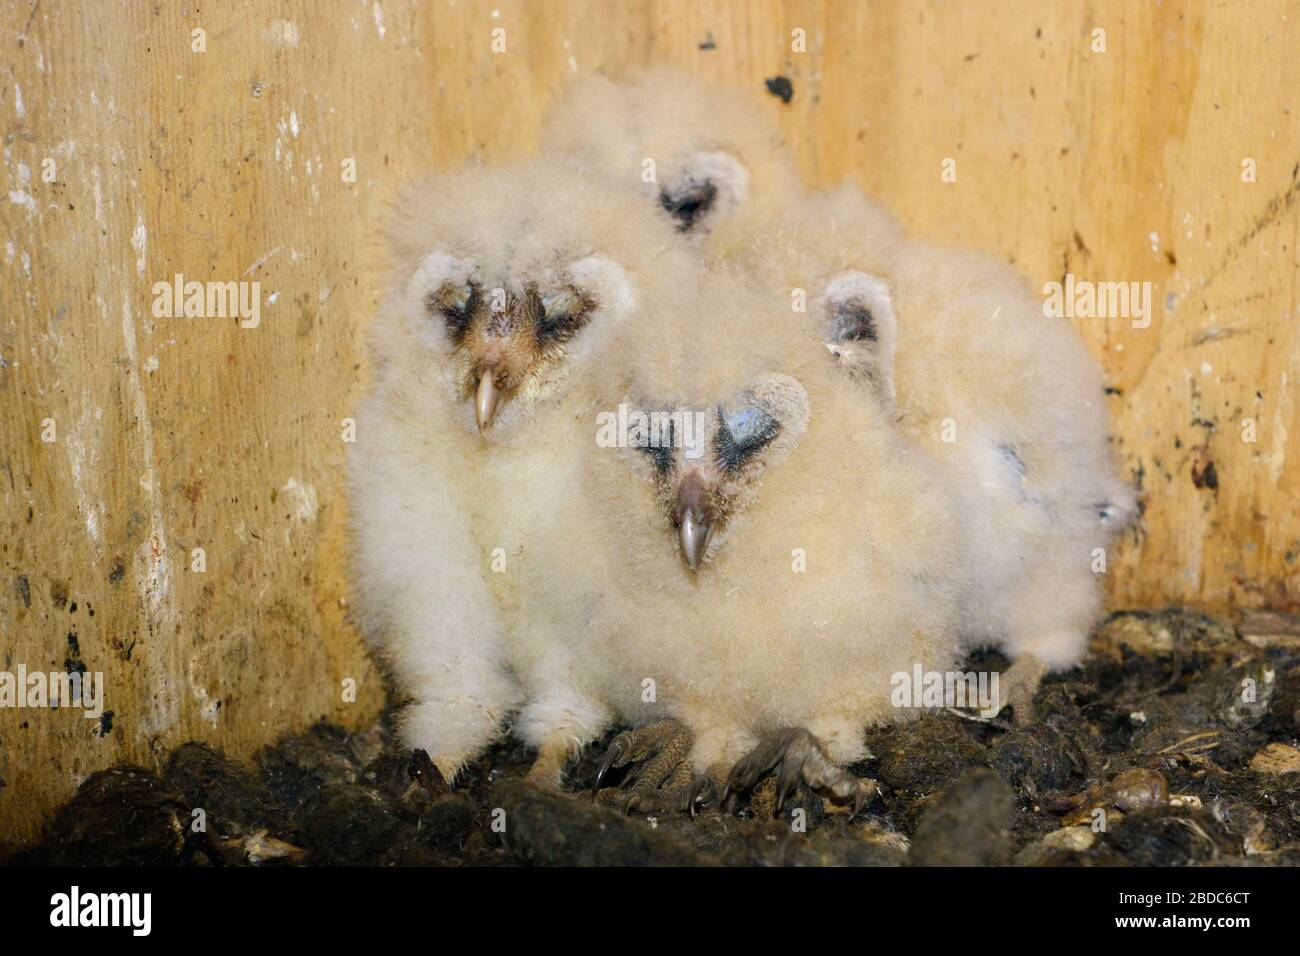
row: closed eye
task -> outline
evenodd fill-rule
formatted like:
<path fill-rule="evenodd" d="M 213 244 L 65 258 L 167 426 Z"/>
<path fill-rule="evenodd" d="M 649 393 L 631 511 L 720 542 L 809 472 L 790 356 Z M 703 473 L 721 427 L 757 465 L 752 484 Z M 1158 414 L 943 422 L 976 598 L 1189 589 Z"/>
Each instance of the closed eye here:
<path fill-rule="evenodd" d="M 454 343 L 459 344 L 467 335 L 480 299 L 479 287 L 474 282 L 459 286 L 449 285 L 429 294 L 426 306 L 431 315 L 441 315 L 447 326 L 449 336 Z"/>
<path fill-rule="evenodd" d="M 561 344 L 572 338 L 586 323 L 593 303 L 579 292 L 570 287 L 542 295 L 540 299 L 541 311 L 536 324 L 536 337 L 539 344 Z"/>
<path fill-rule="evenodd" d="M 645 443 L 638 443 L 636 447 L 649 456 L 657 472 L 661 477 L 667 475 L 671 468 L 673 459 L 673 449 L 675 441 L 675 425 L 670 418 L 666 423 L 666 429 L 661 429 L 657 435 L 653 430 L 644 439 Z"/>
<path fill-rule="evenodd" d="M 768 413 L 759 408 L 747 407 L 731 413 L 718 409 L 719 424 L 715 439 L 715 449 L 720 465 L 726 470 L 736 470 L 774 439 L 780 430 L 780 423 Z"/>

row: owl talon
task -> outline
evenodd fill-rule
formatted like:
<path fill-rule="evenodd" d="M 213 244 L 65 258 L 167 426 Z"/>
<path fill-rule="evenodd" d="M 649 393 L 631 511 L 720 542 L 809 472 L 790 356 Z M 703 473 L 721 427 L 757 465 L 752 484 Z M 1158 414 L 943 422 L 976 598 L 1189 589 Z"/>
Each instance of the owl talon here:
<path fill-rule="evenodd" d="M 624 766 L 627 761 L 626 756 L 631 749 L 631 732 L 622 732 L 614 738 L 607 750 L 595 777 L 592 794 L 593 800 L 598 796 L 601 783 L 610 769 Z"/>
<path fill-rule="evenodd" d="M 759 779 L 774 770 L 778 771 L 776 809 L 780 811 L 801 780 L 813 789 L 826 792 L 838 802 L 850 802 L 852 809 L 851 820 L 876 792 L 874 782 L 860 780 L 831 760 L 816 737 L 803 728 L 785 728 L 764 736 L 756 747 L 734 764 L 723 789 L 722 802 L 724 806 L 729 796 L 742 794 L 752 789 Z"/>
<path fill-rule="evenodd" d="M 996 700 L 986 709 L 948 707 L 947 711 L 965 719 L 985 723 L 1003 730 L 1026 726 L 1036 722 L 1037 716 L 1034 701 L 1047 670 L 1046 666 L 1031 653 L 1023 652 L 1016 659 L 999 677 Z M 1000 716 L 1010 706 L 1012 713 L 1010 725 Z"/>
<path fill-rule="evenodd" d="M 661 722 L 617 735 L 611 743 L 596 776 L 593 795 L 597 801 L 616 808 L 627 814 L 637 811 L 648 813 L 687 810 L 692 809 L 698 796 L 694 772 L 686 758 L 692 743 L 691 733 L 675 719 Z M 633 763 L 641 764 L 634 781 L 625 789 L 614 787 L 601 790 L 600 785 L 609 770 L 623 767 Z"/>
<path fill-rule="evenodd" d="M 783 808 L 786 800 L 794 790 L 796 781 L 787 782 L 784 778 L 779 781 L 776 799 L 776 811 L 779 813 Z"/>
<path fill-rule="evenodd" d="M 692 783 L 687 795 L 687 809 L 692 819 L 696 817 L 699 806 L 707 801 L 716 791 L 713 781 L 706 775 L 698 775 Z"/>

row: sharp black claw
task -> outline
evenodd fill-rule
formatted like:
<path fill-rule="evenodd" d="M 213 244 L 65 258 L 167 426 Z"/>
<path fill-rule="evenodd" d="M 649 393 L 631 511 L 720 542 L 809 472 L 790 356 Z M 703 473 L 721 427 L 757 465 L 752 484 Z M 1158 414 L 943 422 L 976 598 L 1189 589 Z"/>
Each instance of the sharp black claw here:
<path fill-rule="evenodd" d="M 593 790 L 593 801 L 597 796 L 604 777 L 622 755 L 625 748 L 624 735 L 620 734 L 611 743 L 596 774 Z"/>
<path fill-rule="evenodd" d="M 737 774 L 737 770 L 734 766 L 726 781 L 721 795 L 720 804 L 724 807 L 735 786 Z"/>
<path fill-rule="evenodd" d="M 752 789 L 762 777 L 772 771 L 776 773 L 775 810 L 779 815 L 803 781 L 815 790 L 828 789 L 837 803 L 845 798 L 835 795 L 842 790 L 840 781 L 827 782 L 822 779 L 825 770 L 813 774 L 818 783 L 812 783 L 805 768 L 809 753 L 817 753 L 823 761 L 830 762 L 817 738 L 801 728 L 791 728 L 769 734 L 749 754 L 732 765 L 720 802 L 720 811 L 725 812 L 727 799 Z M 857 787 L 852 796 L 850 820 L 857 816 L 878 791 L 873 781 L 857 781 Z"/>
<path fill-rule="evenodd" d="M 853 803 L 853 809 L 849 819 L 850 822 L 857 817 L 865 804 L 867 799 L 867 792 L 863 789 L 859 789 L 854 798 Z"/>
<path fill-rule="evenodd" d="M 780 782 L 780 786 L 778 790 L 776 804 L 776 812 L 780 813 L 786 801 L 796 788 L 797 778 L 793 779 L 783 778 Z"/>
<path fill-rule="evenodd" d="M 752 772 L 752 767 L 746 763 L 747 758 L 743 758 L 734 764 L 729 774 L 723 789 L 719 804 L 721 810 L 725 811 L 728 798 L 732 796 L 738 796 L 748 790 L 757 779 L 757 775 Z"/>
<path fill-rule="evenodd" d="M 693 819 L 697 816 L 698 804 L 702 802 L 705 792 L 710 789 L 712 785 L 707 777 L 700 777 L 693 782 L 688 792 L 687 802 L 689 815 Z"/>
<path fill-rule="evenodd" d="M 788 759 L 783 759 L 780 765 L 778 773 L 778 790 L 776 808 L 779 813 L 787 800 L 797 787 L 802 773 L 802 764 Z"/>

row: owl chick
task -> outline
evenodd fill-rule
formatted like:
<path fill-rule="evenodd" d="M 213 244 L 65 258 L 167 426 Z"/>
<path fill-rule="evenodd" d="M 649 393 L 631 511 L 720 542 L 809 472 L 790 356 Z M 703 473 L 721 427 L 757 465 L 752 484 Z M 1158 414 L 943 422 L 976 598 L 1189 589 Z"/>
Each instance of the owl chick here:
<path fill-rule="evenodd" d="M 404 743 L 426 750 L 448 780 L 498 735 L 506 714 L 522 706 L 520 725 L 527 740 L 539 720 L 552 740 L 554 724 L 602 728 L 609 716 L 586 701 L 534 696 L 511 673 L 507 632 L 522 618 L 514 584 L 534 526 L 566 484 L 573 449 L 564 440 L 566 426 L 592 402 L 590 384 L 618 327 L 670 288 L 675 296 L 693 271 L 667 223 L 635 196 L 585 181 L 563 163 L 540 160 L 510 167 L 470 169 L 414 188 L 405 196 L 391 233 L 394 281 L 369 333 L 376 366 L 374 385 L 357 414 L 357 440 L 350 455 L 350 496 L 353 517 L 355 602 L 362 629 L 390 663 L 402 690 L 412 701 L 401 716 Z"/>
<path fill-rule="evenodd" d="M 1118 477 L 1110 450 L 1101 372 L 1065 319 L 1049 316 L 1013 270 L 987 257 L 904 239 L 874 204 L 850 187 L 833 193 L 808 195 L 776 221 L 764 222 L 742 210 L 714 230 L 704 247 L 706 256 L 742 265 L 776 294 L 806 296 L 808 325 L 840 363 L 846 375 L 896 408 L 902 429 L 940 460 L 961 503 L 972 593 L 963 627 L 972 644 L 997 644 L 1018 661 L 1007 687 L 1021 690 L 1016 719 L 1027 717 L 1027 696 L 1045 669 L 1065 669 L 1079 662 L 1100 606 L 1105 546 L 1135 511 L 1134 493 Z"/>
<path fill-rule="evenodd" d="M 624 186 L 633 185 L 660 208 L 680 233 L 694 241 L 742 205 L 773 212 L 781 208 L 800 191 L 798 176 L 779 129 L 745 98 L 725 90 L 705 88 L 697 81 L 668 68 L 655 68 L 635 75 L 628 83 L 618 83 L 600 76 L 578 79 L 551 109 L 541 138 L 547 148 L 568 156 L 580 166 Z"/>
<path fill-rule="evenodd" d="M 890 411 L 846 376 L 782 303 L 719 274 L 695 291 L 693 309 L 655 316 L 625 329 L 602 371 L 603 411 L 588 428 L 574 488 L 550 513 L 553 531 L 539 535 L 520 587 L 539 626 L 524 634 L 540 659 L 561 643 L 575 664 L 554 678 L 578 687 L 641 729 L 618 736 L 603 767 L 646 761 L 629 798 L 643 810 L 685 808 L 707 780 L 716 791 L 746 787 L 765 770 L 780 766 L 783 793 L 800 779 L 858 804 L 870 791 L 843 768 L 864 756 L 865 726 L 912 715 L 890 701 L 895 673 L 949 668 L 958 650 L 957 607 L 962 582 L 957 511 L 937 464 L 895 428 Z"/>
<path fill-rule="evenodd" d="M 973 643 L 995 643 L 1019 659 L 1025 692 L 1016 718 L 1027 715 L 1024 698 L 1044 670 L 1077 664 L 1100 606 L 1099 572 L 1110 538 L 1136 513 L 1133 491 L 1118 479 L 1106 441 L 1107 425 L 1098 370 L 1065 320 L 1045 315 L 1011 269 L 982 257 L 908 241 L 892 215 L 849 185 L 823 194 L 802 190 L 776 129 L 747 107 L 674 74 L 657 74 L 622 87 L 600 79 L 578 88 L 554 111 L 548 139 L 608 175 L 625 175 L 637 157 L 672 157 L 656 201 L 672 211 L 672 182 L 712 182 L 724 156 L 728 182 L 746 185 L 726 193 L 727 202 L 692 211 L 684 222 L 705 260 L 740 265 L 809 314 L 811 327 L 850 375 L 886 402 L 896 401 L 906 431 L 929 446 L 947 469 L 961 499 L 976 599 L 969 604 L 965 630 Z"/>

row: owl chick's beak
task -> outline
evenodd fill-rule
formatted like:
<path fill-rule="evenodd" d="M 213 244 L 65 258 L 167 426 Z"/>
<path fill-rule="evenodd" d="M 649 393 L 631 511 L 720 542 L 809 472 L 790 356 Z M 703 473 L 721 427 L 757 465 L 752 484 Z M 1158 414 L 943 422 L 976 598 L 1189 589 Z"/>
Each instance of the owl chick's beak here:
<path fill-rule="evenodd" d="M 696 571 L 707 548 L 707 542 L 711 528 L 706 524 L 698 522 L 689 511 L 683 518 L 679 531 L 679 538 L 683 560 L 692 571 Z"/>
<path fill-rule="evenodd" d="M 691 571 L 697 570 L 706 552 L 713 529 L 707 508 L 709 489 L 706 479 L 697 471 L 691 471 L 684 476 L 678 489 L 677 501 L 674 513 L 674 520 L 678 528 L 680 551 L 683 560 Z"/>
<path fill-rule="evenodd" d="M 477 423 L 480 431 L 485 429 L 491 425 L 499 407 L 501 392 L 496 386 L 494 373 L 493 369 L 487 369 L 482 374 L 479 380 L 475 400 L 475 408 Z"/>

